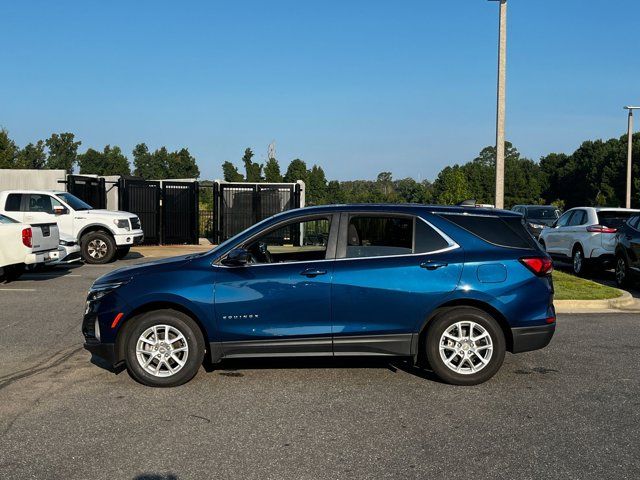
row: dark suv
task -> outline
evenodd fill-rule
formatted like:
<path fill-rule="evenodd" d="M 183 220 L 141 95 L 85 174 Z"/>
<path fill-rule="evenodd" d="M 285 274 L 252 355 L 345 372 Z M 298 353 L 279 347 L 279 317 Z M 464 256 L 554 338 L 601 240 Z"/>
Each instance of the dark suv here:
<path fill-rule="evenodd" d="M 620 225 L 616 234 L 616 242 L 615 253 L 616 257 L 615 264 L 615 275 L 618 286 L 623 287 L 629 286 L 637 279 L 640 274 L 640 214 L 632 215 L 625 223 Z"/>
<path fill-rule="evenodd" d="M 512 211 L 522 214 L 524 218 L 526 226 L 530 233 L 537 239 L 545 226 L 552 226 L 560 216 L 561 212 L 557 207 L 553 206 L 527 205 L 517 205 L 512 208 Z"/>
<path fill-rule="evenodd" d="M 520 215 L 501 210 L 415 205 L 339 205 L 290 210 L 261 222 L 206 253 L 177 257 L 120 269 L 97 279 L 89 291 L 83 323 L 85 347 L 113 365 L 124 363 L 134 378 L 147 385 L 164 387 L 182 384 L 195 376 L 206 355 L 213 364 L 226 358 L 288 356 L 399 356 L 429 367 L 445 382 L 470 386 L 488 380 L 500 369 L 506 351 L 517 353 L 547 346 L 556 328 L 551 275 L 552 261 L 524 228 Z"/>

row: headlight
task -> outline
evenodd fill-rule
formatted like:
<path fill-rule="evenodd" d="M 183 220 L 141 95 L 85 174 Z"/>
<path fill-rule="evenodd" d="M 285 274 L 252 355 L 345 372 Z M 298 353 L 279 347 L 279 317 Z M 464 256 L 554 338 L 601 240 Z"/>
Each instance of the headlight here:
<path fill-rule="evenodd" d="M 531 228 L 538 229 L 543 229 L 544 227 L 544 225 L 537 224 L 533 223 L 529 223 L 529 225 Z"/>
<path fill-rule="evenodd" d="M 114 223 L 117 227 L 118 228 L 124 229 L 128 231 L 130 230 L 129 221 L 128 219 L 114 219 Z"/>
<path fill-rule="evenodd" d="M 87 302 L 92 302 L 97 300 L 105 296 L 121 286 L 129 282 L 127 281 L 116 282 L 94 285 L 90 288 L 87 297 Z"/>

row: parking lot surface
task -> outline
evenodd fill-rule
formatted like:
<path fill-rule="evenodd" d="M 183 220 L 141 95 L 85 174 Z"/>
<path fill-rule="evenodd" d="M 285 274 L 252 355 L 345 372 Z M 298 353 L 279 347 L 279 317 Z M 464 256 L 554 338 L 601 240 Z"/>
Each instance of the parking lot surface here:
<path fill-rule="evenodd" d="M 428 372 L 411 368 L 402 361 L 351 359 L 332 360 L 296 359 L 228 361 L 208 372 L 202 369 L 191 383 L 175 389 L 151 389 L 137 384 L 124 372 L 115 374 L 90 363 L 90 354 L 82 349 L 80 326 L 86 292 L 93 280 L 104 273 L 145 259 L 129 259 L 105 266 L 84 266 L 25 276 L 20 280 L 0 287 L 0 479 L 157 479 L 228 478 L 256 479 L 421 478 L 473 479 L 484 478 L 638 478 L 640 443 L 640 316 L 629 314 L 561 316 L 553 343 L 544 350 L 506 357 L 502 370 L 488 383 L 474 387 L 454 387 L 440 383 Z"/>

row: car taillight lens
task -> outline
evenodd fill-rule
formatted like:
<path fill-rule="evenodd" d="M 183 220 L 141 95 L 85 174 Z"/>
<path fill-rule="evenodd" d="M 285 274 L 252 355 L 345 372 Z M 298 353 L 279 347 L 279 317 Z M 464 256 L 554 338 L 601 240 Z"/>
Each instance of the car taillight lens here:
<path fill-rule="evenodd" d="M 551 258 L 544 256 L 539 257 L 525 257 L 520 259 L 520 262 L 536 275 L 541 276 L 549 275 L 553 270 L 553 264 Z"/>
<path fill-rule="evenodd" d="M 30 228 L 26 228 L 22 230 L 22 240 L 23 244 L 27 247 L 32 248 L 32 229 Z"/>
<path fill-rule="evenodd" d="M 587 227 L 587 231 L 589 232 L 596 233 L 616 233 L 618 229 L 600 225 L 593 225 Z"/>

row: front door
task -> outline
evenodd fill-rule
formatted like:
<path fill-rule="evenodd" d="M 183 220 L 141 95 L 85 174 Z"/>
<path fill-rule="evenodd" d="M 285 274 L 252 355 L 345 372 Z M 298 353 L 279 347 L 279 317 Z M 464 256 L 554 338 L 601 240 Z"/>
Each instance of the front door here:
<path fill-rule="evenodd" d="M 241 245 L 251 253 L 252 262 L 244 266 L 230 267 L 220 265 L 216 266 L 215 295 L 215 314 L 224 356 L 325 355 L 332 355 L 331 330 L 331 281 L 333 272 L 337 231 L 337 215 L 302 217 L 271 227 Z"/>
<path fill-rule="evenodd" d="M 434 307 L 456 288 L 461 274 L 464 259 L 462 249 L 452 240 L 421 218 L 407 215 L 359 213 L 343 214 L 333 279 L 332 297 L 334 344 L 334 355 L 380 354 L 385 355 L 409 355 L 411 351 L 411 340 Z"/>

